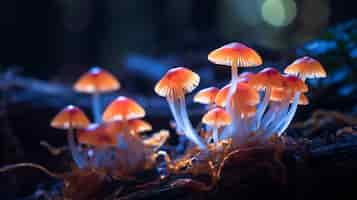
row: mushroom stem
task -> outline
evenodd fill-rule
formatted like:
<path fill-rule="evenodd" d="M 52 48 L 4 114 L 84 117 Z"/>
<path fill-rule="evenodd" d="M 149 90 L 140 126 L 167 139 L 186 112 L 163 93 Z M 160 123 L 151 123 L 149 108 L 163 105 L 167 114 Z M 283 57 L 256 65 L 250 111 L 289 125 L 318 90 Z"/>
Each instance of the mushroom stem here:
<path fill-rule="evenodd" d="M 272 91 L 270 87 L 268 87 L 265 91 L 264 98 L 262 102 L 258 105 L 255 117 L 256 123 L 256 127 L 254 128 L 258 129 L 261 123 L 261 120 L 264 113 L 268 105 L 270 98 L 271 94 L 271 90 Z"/>
<path fill-rule="evenodd" d="M 291 105 L 287 114 L 283 121 L 281 122 L 281 126 L 279 123 L 279 129 L 277 135 L 280 136 L 287 128 L 291 122 L 295 114 L 297 109 L 300 96 L 301 93 L 299 92 L 295 92 L 293 102 Z"/>
<path fill-rule="evenodd" d="M 184 129 L 183 130 L 183 125 L 182 120 L 179 113 L 178 114 L 179 109 L 179 105 L 180 106 L 178 101 L 173 99 L 174 98 L 167 97 L 167 101 L 169 105 L 170 110 L 174 118 L 176 125 L 176 131 L 180 133 L 182 133 Z"/>
<path fill-rule="evenodd" d="M 212 138 L 213 136 L 213 142 L 215 143 L 219 142 L 218 131 L 218 127 L 214 126 L 213 129 Z"/>
<path fill-rule="evenodd" d="M 101 121 L 101 113 L 100 98 L 100 94 L 96 92 L 92 96 L 92 110 L 95 123 L 100 123 Z"/>
<path fill-rule="evenodd" d="M 87 166 L 87 163 L 83 158 L 80 151 L 79 152 L 78 148 L 75 143 L 74 132 L 74 128 L 73 130 L 72 128 L 68 130 L 67 138 L 68 142 L 69 148 L 71 152 L 72 157 L 76 164 L 77 164 L 78 168 L 83 168 Z"/>
<path fill-rule="evenodd" d="M 238 68 L 236 63 L 233 63 L 231 69 L 231 85 L 228 94 L 226 102 L 226 107 L 229 114 L 234 118 L 234 114 L 235 115 L 230 103 L 235 92 L 237 88 L 238 74 Z"/>
<path fill-rule="evenodd" d="M 178 111 L 182 120 L 184 131 L 185 135 L 197 145 L 201 149 L 206 149 L 206 146 L 203 141 L 201 137 L 197 134 L 190 121 L 188 115 L 186 107 L 185 99 L 186 98 L 182 97 L 178 99 L 179 102 L 179 106 Z"/>
<path fill-rule="evenodd" d="M 277 103 L 276 111 L 274 115 L 271 120 L 271 124 L 270 122 L 265 128 L 265 131 L 267 135 L 271 136 L 272 134 L 276 132 L 279 127 L 284 121 L 285 117 L 287 114 L 288 113 L 291 96 L 292 95 L 287 95 L 287 96 L 283 101 L 278 104 Z"/>
<path fill-rule="evenodd" d="M 268 127 L 274 120 L 276 116 L 279 111 L 279 109 L 281 105 L 281 103 L 276 102 L 272 102 L 269 107 L 268 111 L 266 112 L 262 118 L 260 125 L 258 128 L 259 131 L 257 132 L 266 134 L 265 133 Z"/>
<path fill-rule="evenodd" d="M 40 165 L 33 163 L 17 163 L 19 164 L 15 164 L 7 165 L 5 166 L 0 168 L 0 173 L 2 173 L 19 168 L 26 167 L 28 167 L 38 169 L 43 172 L 52 177 L 57 179 L 61 179 L 65 178 L 61 175 L 50 171 L 44 167 Z"/>

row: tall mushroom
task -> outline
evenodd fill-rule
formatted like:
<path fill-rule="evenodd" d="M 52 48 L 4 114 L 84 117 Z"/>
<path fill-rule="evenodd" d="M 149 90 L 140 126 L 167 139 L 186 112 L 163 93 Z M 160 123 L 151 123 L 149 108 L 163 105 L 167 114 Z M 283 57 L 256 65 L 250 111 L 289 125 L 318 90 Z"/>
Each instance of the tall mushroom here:
<path fill-rule="evenodd" d="M 226 102 L 229 102 L 236 89 L 236 84 L 238 80 L 238 67 L 251 67 L 258 66 L 262 64 L 262 60 L 258 53 L 254 50 L 241 43 L 234 42 L 225 45 L 209 53 L 208 60 L 216 64 L 223 65 L 231 67 L 231 84 L 234 86 L 230 88 L 228 97 Z M 227 106 L 229 113 L 230 111 L 230 105 Z"/>
<path fill-rule="evenodd" d="M 296 60 L 291 64 L 287 67 L 285 68 L 284 72 L 288 74 L 295 75 L 299 77 L 304 81 L 308 78 L 322 78 L 327 76 L 327 74 L 325 70 L 318 60 L 306 56 Z M 278 134 L 282 134 L 287 128 L 291 122 L 295 114 L 300 96 L 301 92 L 296 92 L 294 95 L 294 99 L 292 105 L 292 109 L 290 109 L 284 124 L 281 128 Z"/>
<path fill-rule="evenodd" d="M 308 91 L 308 87 L 305 83 L 304 81 L 297 77 L 292 75 L 285 75 L 284 74 L 286 87 L 284 88 L 287 92 L 287 98 L 283 101 L 285 101 L 285 105 L 289 106 L 287 111 L 285 115 L 284 113 L 277 121 L 276 119 L 277 126 L 276 126 L 278 130 L 277 134 L 280 135 L 283 133 L 288 126 L 292 120 L 296 112 L 300 97 L 301 94 L 306 92 Z M 291 98 L 293 98 L 293 102 L 289 105 Z"/>
<path fill-rule="evenodd" d="M 231 118 L 227 112 L 223 109 L 218 107 L 210 110 L 203 116 L 202 121 L 204 123 L 208 125 L 214 126 L 212 135 L 213 139 L 214 144 L 215 143 L 219 142 L 218 129 L 231 123 Z"/>
<path fill-rule="evenodd" d="M 263 101 L 258 105 L 256 114 L 255 119 L 255 128 L 256 130 L 260 127 L 261 119 L 268 105 L 271 95 L 272 90 L 275 88 L 283 88 L 284 80 L 283 76 L 281 75 L 279 71 L 274 68 L 265 68 L 254 75 L 250 77 L 249 82 L 248 80 L 249 85 L 258 90 L 266 92 L 264 94 L 264 96 Z"/>
<path fill-rule="evenodd" d="M 201 149 L 207 148 L 203 141 L 195 131 L 192 126 L 187 114 L 185 99 L 185 94 L 190 92 L 198 86 L 200 79 L 199 75 L 186 68 L 182 67 L 175 67 L 177 68 L 170 69 L 155 86 L 155 91 L 158 95 L 166 98 L 175 121 L 179 129 L 180 130 Z"/>
<path fill-rule="evenodd" d="M 112 74 L 105 70 L 99 67 L 92 67 L 89 71 L 84 74 L 78 79 L 74 85 L 74 89 L 75 91 L 85 93 L 92 94 L 92 107 L 94 119 L 95 122 L 98 123 L 101 121 L 101 114 L 100 97 L 100 93 L 102 93 L 114 91 L 119 89 L 120 88 L 120 84 L 119 82 Z"/>
<path fill-rule="evenodd" d="M 53 128 L 68 130 L 67 137 L 68 142 L 70 151 L 75 162 L 79 168 L 87 167 L 86 166 L 86 160 L 82 157 L 80 152 L 77 147 L 74 139 L 75 129 L 81 129 L 87 127 L 90 123 L 88 119 L 82 110 L 75 106 L 71 105 L 69 105 L 62 110 L 52 119 L 51 123 L 51 127 L 55 127 Z"/>

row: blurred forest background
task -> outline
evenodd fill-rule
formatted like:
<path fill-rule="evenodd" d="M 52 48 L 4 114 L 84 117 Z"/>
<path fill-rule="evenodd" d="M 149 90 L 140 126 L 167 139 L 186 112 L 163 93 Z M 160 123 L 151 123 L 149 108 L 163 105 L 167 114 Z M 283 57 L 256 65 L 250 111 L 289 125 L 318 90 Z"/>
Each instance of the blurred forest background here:
<path fill-rule="evenodd" d="M 189 63 L 191 61 L 175 63 L 182 55 L 205 61 L 207 52 L 229 41 L 242 41 L 248 44 L 276 52 L 271 59 L 280 59 L 305 42 L 314 38 L 329 26 L 355 17 L 355 0 L 336 1 L 332 0 L 179 0 L 40 0 L 34 1 L 6 0 L 0 2 L 0 41 L 1 47 L 0 62 L 4 68 L 16 65 L 22 67 L 23 72 L 42 79 L 72 81 L 90 66 L 95 65 L 117 69 L 130 65 L 139 65 L 142 60 L 134 55 L 162 58 L 169 65 Z M 263 58 L 268 56 L 263 53 Z"/>

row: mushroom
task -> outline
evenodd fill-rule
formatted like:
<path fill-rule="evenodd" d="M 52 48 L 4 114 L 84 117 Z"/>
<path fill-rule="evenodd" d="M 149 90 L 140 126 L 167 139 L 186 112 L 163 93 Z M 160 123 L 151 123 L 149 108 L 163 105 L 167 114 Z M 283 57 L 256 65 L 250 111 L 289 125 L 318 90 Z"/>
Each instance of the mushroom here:
<path fill-rule="evenodd" d="M 323 78 L 327 76 L 327 74 L 324 68 L 320 63 L 320 62 L 313 58 L 305 56 L 294 61 L 293 63 L 286 67 L 284 71 L 285 73 L 295 75 L 299 77 L 300 77 L 304 82 L 306 78 Z"/>
<path fill-rule="evenodd" d="M 231 123 L 231 118 L 227 112 L 223 109 L 218 107 L 212 109 L 205 114 L 202 119 L 202 122 L 208 125 L 214 126 L 212 135 L 213 137 L 213 141 L 214 143 L 218 143 L 219 142 L 218 131 L 219 128 L 227 125 Z"/>
<path fill-rule="evenodd" d="M 203 141 L 195 131 L 192 126 L 187 114 L 185 99 L 185 94 L 190 92 L 198 86 L 200 79 L 199 75 L 186 68 L 182 67 L 175 67 L 177 68 L 170 69 L 155 86 L 155 91 L 159 96 L 166 97 L 168 103 L 173 116 L 179 130 L 181 131 L 201 149 L 207 148 Z"/>
<path fill-rule="evenodd" d="M 107 122 L 119 120 L 121 121 L 125 121 L 133 119 L 143 118 L 145 115 L 145 110 L 136 102 L 132 99 L 124 96 L 120 96 L 115 99 L 115 100 L 111 102 L 111 104 L 107 106 L 102 116 L 103 121 Z"/>
<path fill-rule="evenodd" d="M 255 89 L 251 88 L 249 84 L 244 82 L 238 82 L 236 87 L 237 89 L 233 96 L 232 100 L 230 102 L 232 108 L 233 108 L 235 117 L 232 117 L 232 124 L 224 130 L 222 134 L 223 138 L 232 136 L 237 134 L 237 137 L 244 136 L 248 132 L 250 132 L 249 127 L 249 118 L 255 114 L 256 110 L 255 106 L 259 103 L 259 94 Z M 215 99 L 216 105 L 223 107 L 227 106 L 227 102 L 228 94 L 230 90 L 231 84 L 228 84 L 219 91 Z"/>
<path fill-rule="evenodd" d="M 271 95 L 272 89 L 277 88 L 281 88 L 283 87 L 284 79 L 280 72 L 274 68 L 265 68 L 256 74 L 251 76 L 248 82 L 252 87 L 258 89 L 256 90 L 265 91 L 263 101 L 259 103 L 256 114 L 255 119 L 255 130 L 256 130 L 260 127 L 261 119 L 268 105 Z"/>
<path fill-rule="evenodd" d="M 87 167 L 86 166 L 87 164 L 85 160 L 82 156 L 75 143 L 74 135 L 75 129 L 81 129 L 87 127 L 90 123 L 88 119 L 82 110 L 77 107 L 72 105 L 69 105 L 62 110 L 52 119 L 51 123 L 51 127 L 55 127 L 53 128 L 68 130 L 67 137 L 68 142 L 70 151 L 75 162 L 79 168 Z"/>
<path fill-rule="evenodd" d="M 293 96 L 289 94 L 288 90 L 273 88 L 272 91 L 270 99 L 271 103 L 270 107 L 268 111 L 265 115 L 263 120 L 262 121 L 262 127 L 260 127 L 261 131 L 266 132 L 267 132 L 267 135 L 271 135 L 268 133 L 274 133 L 274 131 L 276 131 L 277 126 L 281 121 L 286 114 L 289 107 L 290 106 L 288 105 L 293 103 Z M 308 105 L 309 101 L 307 97 L 302 93 L 299 98 L 298 105 Z"/>
<path fill-rule="evenodd" d="M 196 93 L 193 100 L 195 102 L 208 105 L 208 107 L 210 107 L 214 106 L 215 100 L 215 98 L 219 90 L 218 88 L 214 87 L 210 87 L 203 89 Z"/>
<path fill-rule="evenodd" d="M 97 168 L 106 167 L 111 165 L 115 165 L 115 162 L 119 159 L 116 154 L 118 152 L 115 150 L 117 136 L 120 132 L 121 128 L 118 124 L 111 122 L 110 123 L 92 124 L 85 129 L 80 130 L 77 136 L 78 142 L 82 144 L 90 145 L 90 149 L 87 151 L 87 155 L 89 158 L 91 167 Z"/>
<path fill-rule="evenodd" d="M 231 83 L 233 86 L 230 90 L 227 100 L 229 102 L 236 89 L 236 84 L 238 80 L 238 67 L 251 67 L 258 66 L 262 64 L 262 60 L 258 53 L 254 50 L 241 43 L 235 42 L 225 45 L 209 53 L 208 60 L 216 64 L 228 66 L 231 66 Z M 231 110 L 230 105 L 228 105 L 228 110 L 231 114 L 230 108 Z"/>
<path fill-rule="evenodd" d="M 240 110 L 239 106 L 245 107 L 246 106 L 254 106 L 258 104 L 259 102 L 259 95 L 257 91 L 249 86 L 250 85 L 244 82 L 238 82 L 236 87 L 237 89 L 235 93 L 234 94 L 233 98 L 230 102 L 232 109 L 233 107 L 236 112 L 238 112 L 238 116 L 244 117 L 245 113 L 240 113 L 241 109 Z M 217 94 L 215 100 L 216 105 L 223 107 L 227 107 L 227 101 L 228 95 L 232 84 L 228 84 L 222 88 Z"/>
<path fill-rule="evenodd" d="M 143 144 L 138 136 L 134 134 L 130 134 L 130 129 L 128 120 L 131 120 L 145 117 L 145 110 L 136 102 L 132 99 L 124 96 L 119 96 L 109 105 L 108 105 L 103 114 L 102 118 L 104 122 L 108 122 L 121 121 L 124 123 L 124 129 L 120 132 L 123 134 L 118 134 L 116 140 L 118 148 L 126 151 L 129 155 L 133 155 L 129 162 L 134 163 L 138 161 L 137 159 L 141 159 L 142 152 L 137 150 L 139 148 L 143 148 Z"/>
<path fill-rule="evenodd" d="M 287 67 L 285 68 L 284 72 L 288 74 L 295 75 L 299 77 L 304 81 L 308 78 L 322 78 L 327 76 L 327 74 L 325 70 L 321 64 L 316 60 L 310 57 L 305 56 L 296 60 L 291 64 Z M 300 96 L 301 92 L 297 91 L 294 95 L 294 99 L 288 114 L 284 121 L 285 121 L 284 126 L 283 124 L 278 133 L 279 135 L 283 133 L 287 128 L 291 122 L 295 114 Z"/>
<path fill-rule="evenodd" d="M 302 93 L 304 93 L 308 91 L 308 86 L 299 78 L 293 75 L 284 75 L 286 87 L 284 88 L 287 92 L 287 95 L 283 102 L 282 101 L 283 106 L 281 106 L 280 111 L 280 115 L 275 121 L 275 126 L 272 130 L 273 132 L 277 131 L 277 134 L 280 135 L 283 133 L 290 123 L 296 111 L 299 101 L 301 92 Z M 289 107 L 289 104 L 293 97 L 293 101 Z"/>
<path fill-rule="evenodd" d="M 78 92 L 87 93 L 92 94 L 92 107 L 94 119 L 95 122 L 98 123 L 101 121 L 101 114 L 100 97 L 100 93 L 102 93 L 114 91 L 119 89 L 120 88 L 120 84 L 119 82 L 112 74 L 105 70 L 99 67 L 92 67 L 89 71 L 84 74 L 78 79 L 74 85 L 74 90 Z"/>
<path fill-rule="evenodd" d="M 139 133 L 147 132 L 152 130 L 152 128 L 151 124 L 141 119 L 133 119 L 128 121 L 128 125 L 131 133 L 135 135 Z"/>

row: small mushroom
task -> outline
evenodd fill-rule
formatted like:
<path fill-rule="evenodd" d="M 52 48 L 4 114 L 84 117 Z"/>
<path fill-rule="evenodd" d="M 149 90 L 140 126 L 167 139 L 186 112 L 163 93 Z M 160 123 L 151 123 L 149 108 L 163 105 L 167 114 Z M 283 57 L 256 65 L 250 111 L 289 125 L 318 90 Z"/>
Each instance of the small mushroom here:
<path fill-rule="evenodd" d="M 219 91 L 219 89 L 215 87 L 209 87 L 204 89 L 203 89 L 196 93 L 193 100 L 194 100 L 194 102 L 208 105 L 210 107 L 214 106 L 216 96 Z"/>
<path fill-rule="evenodd" d="M 202 119 L 202 122 L 206 124 L 210 125 L 214 127 L 212 135 L 213 137 L 213 141 L 214 143 L 218 143 L 219 142 L 218 129 L 231 123 L 231 118 L 227 112 L 224 109 L 220 108 L 213 108 L 204 115 Z"/>
<path fill-rule="evenodd" d="M 112 74 L 105 70 L 99 67 L 92 67 L 89 71 L 84 74 L 78 79 L 74 85 L 74 89 L 75 91 L 85 93 L 92 94 L 92 108 L 95 122 L 98 123 L 101 121 L 101 117 L 100 94 L 102 93 L 109 92 L 117 90 L 121 87 L 119 82 Z"/>
<path fill-rule="evenodd" d="M 285 114 L 280 114 L 280 115 L 275 121 L 275 126 L 270 130 L 273 132 L 277 131 L 277 134 L 280 135 L 283 133 L 288 126 L 292 120 L 296 112 L 300 97 L 300 94 L 308 91 L 308 86 L 299 78 L 293 75 L 284 75 L 285 80 L 284 82 L 286 86 L 284 89 L 286 90 L 288 94 L 286 99 L 283 102 L 284 106 L 280 109 L 281 111 L 279 112 L 284 112 L 288 108 L 288 109 Z M 291 107 L 288 107 L 290 102 L 292 97 L 293 97 L 293 101 L 290 106 Z"/>
<path fill-rule="evenodd" d="M 321 64 L 320 62 L 313 58 L 306 56 L 305 56 L 294 61 L 293 63 L 286 67 L 284 71 L 285 73 L 295 75 L 299 77 L 300 77 L 304 82 L 306 78 L 323 78 L 327 76 L 327 74 L 324 68 Z"/>
<path fill-rule="evenodd" d="M 258 106 L 255 118 L 255 130 L 257 130 L 260 126 L 261 120 L 264 113 L 269 103 L 270 98 L 271 94 L 273 88 L 283 88 L 284 80 L 283 76 L 281 75 L 279 71 L 274 68 L 265 68 L 259 72 L 255 75 L 252 76 L 248 82 L 250 86 L 257 89 L 265 92 L 263 100 Z"/>
<path fill-rule="evenodd" d="M 108 122 L 121 121 L 121 123 L 124 123 L 124 127 L 120 134 L 118 134 L 116 139 L 117 147 L 128 154 L 133 156 L 129 160 L 130 163 L 136 163 L 141 157 L 142 152 L 137 149 L 143 149 L 143 145 L 140 139 L 137 135 L 130 133 L 129 120 L 137 119 L 145 117 L 145 109 L 132 99 L 124 96 L 119 96 L 109 105 L 107 107 L 104 112 L 102 117 L 104 122 Z"/>
<path fill-rule="evenodd" d="M 199 75 L 186 68 L 182 67 L 175 67 L 177 68 L 170 69 L 156 85 L 155 87 L 155 91 L 159 96 L 166 97 L 169 106 L 179 130 L 183 132 L 186 136 L 202 149 L 207 148 L 203 141 L 195 131 L 188 117 L 185 100 L 185 94 L 190 92 L 198 86 L 200 78 Z"/>
<path fill-rule="evenodd" d="M 55 128 L 60 129 L 68 130 L 67 138 L 70 150 L 73 158 L 79 168 L 83 168 L 87 166 L 86 160 L 82 157 L 81 153 L 75 143 L 74 134 L 74 130 L 79 129 L 86 128 L 89 124 L 90 123 L 84 112 L 77 107 L 72 105 L 69 105 L 62 110 L 52 119 L 51 123 L 51 127 Z"/>

